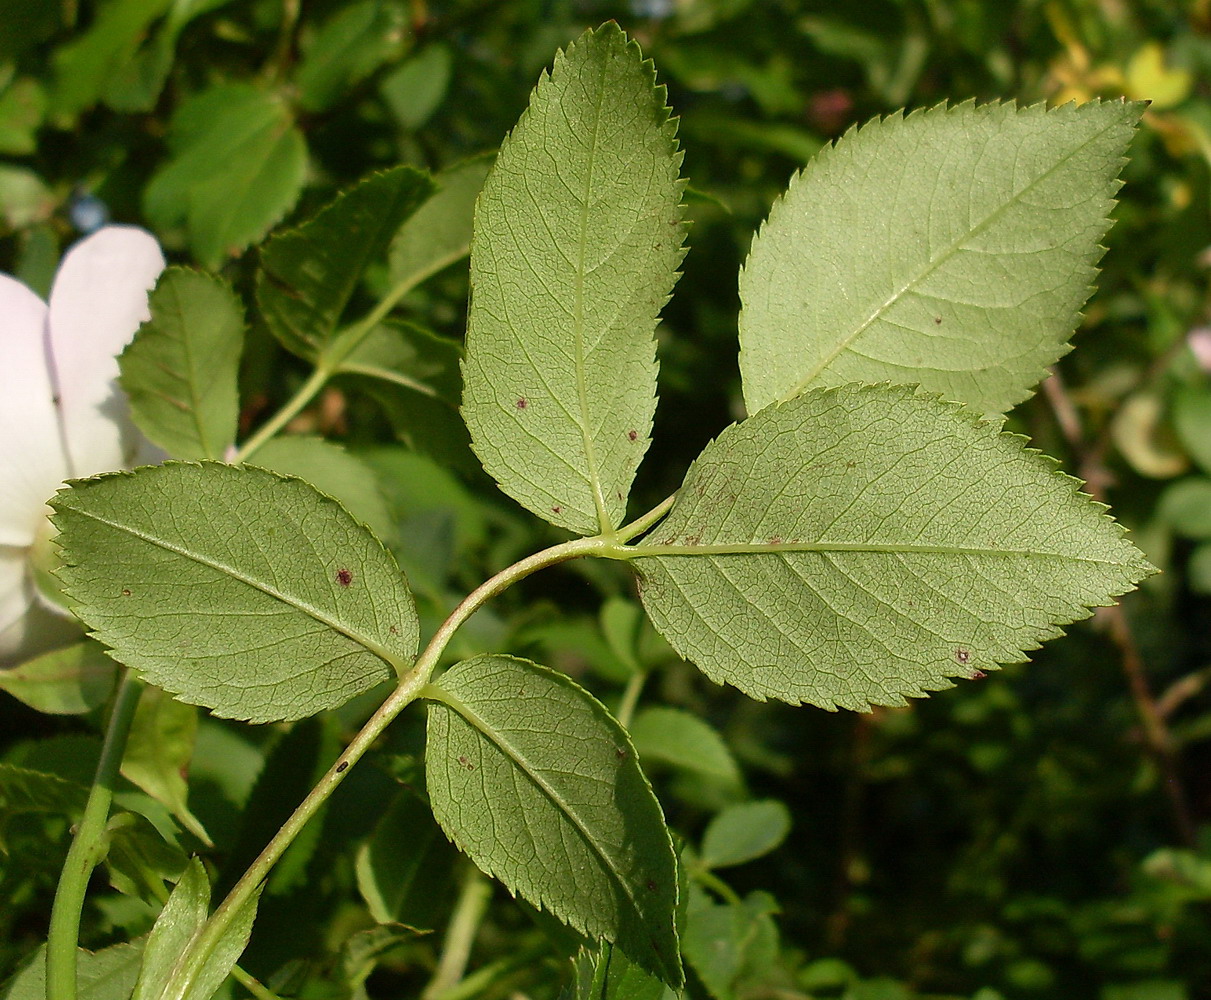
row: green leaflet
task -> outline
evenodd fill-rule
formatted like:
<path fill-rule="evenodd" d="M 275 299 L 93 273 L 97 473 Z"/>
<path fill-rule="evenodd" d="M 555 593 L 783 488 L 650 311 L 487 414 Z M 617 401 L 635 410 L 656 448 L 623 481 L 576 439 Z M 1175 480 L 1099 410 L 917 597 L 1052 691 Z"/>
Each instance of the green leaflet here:
<path fill-rule="evenodd" d="M 197 730 L 197 708 L 173 699 L 166 691 L 150 686 L 143 689 L 132 723 L 121 765 L 122 775 L 169 809 L 181 825 L 206 845 L 214 845 L 201 823 L 188 808 L 188 784 L 186 778 L 193 753 Z"/>
<path fill-rule="evenodd" d="M 680 709 L 663 706 L 654 706 L 642 709 L 629 726 L 629 732 L 644 763 L 656 761 L 705 775 L 718 781 L 726 787 L 738 789 L 744 787 L 742 774 L 724 740 L 712 726 L 697 716 Z"/>
<path fill-rule="evenodd" d="M 692 465 L 668 518 L 634 549 L 647 613 L 676 650 L 715 680 L 732 684 L 752 696 L 850 709 L 903 704 L 904 698 L 951 686 L 947 678 L 976 676 L 1000 663 L 1021 661 L 1027 651 L 1154 571 L 1100 505 L 1077 493 L 1077 483 L 1014 437 L 969 416 L 962 407 L 900 387 L 847 387 L 810 391 L 725 430 Z"/>
<path fill-rule="evenodd" d="M 791 817 L 785 804 L 775 798 L 735 804 L 723 810 L 713 818 L 704 833 L 699 861 L 704 868 L 713 869 L 743 864 L 773 851 L 785 840 L 791 825 Z"/>
<path fill-rule="evenodd" d="M 246 946 L 250 936 L 260 894 L 260 889 L 246 902 L 204 956 L 197 956 L 195 965 L 185 966 L 209 915 L 210 885 L 201 860 L 192 858 L 150 932 L 144 951 L 143 962 L 132 1000 L 208 1000 L 222 984 Z"/>
<path fill-rule="evenodd" d="M 95 952 L 77 948 L 77 1000 L 129 1000 L 139 969 L 144 942 L 141 938 L 130 942 L 117 944 Z M 41 945 L 31 958 L 23 964 L 18 972 L 0 988 L 0 1000 L 46 1000 L 46 945 Z"/>
<path fill-rule="evenodd" d="M 0 670 L 0 688 L 39 711 L 52 714 L 82 714 L 102 705 L 113 690 L 117 666 L 98 643 L 86 640 L 43 654 L 9 669 Z"/>
<path fill-rule="evenodd" d="M 444 170 L 433 177 L 436 190 L 398 230 L 390 249 L 389 264 L 392 284 L 417 285 L 446 267 L 467 256 L 471 243 L 474 206 L 494 158 L 491 154 L 467 159 Z M 426 52 L 445 51 L 432 46 Z"/>
<path fill-rule="evenodd" d="M 750 413 L 811 387 L 858 382 L 919 383 L 949 399 L 970 403 L 987 414 L 1000 413 L 1028 396 L 1049 365 L 1064 353 L 1095 274 L 1124 152 L 1142 108 L 1140 104 L 1093 102 L 1054 109 L 967 103 L 873 121 L 825 150 L 793 180 L 759 232 L 741 276 L 740 363 L 746 405 Z"/>
<path fill-rule="evenodd" d="M 150 317 L 120 356 L 121 384 L 130 399 L 132 415 L 143 434 L 175 458 L 223 460 L 226 448 L 235 441 L 238 413 L 238 371 L 245 327 L 242 306 L 226 281 L 201 273 L 173 267 L 162 275 L 149 299 Z"/>
<path fill-rule="evenodd" d="M 674 922 L 677 893 L 676 861 L 661 812 L 624 730 L 594 698 L 562 674 L 514 657 L 489 655 L 459 663 L 423 691 L 430 703 L 426 757 L 427 784 L 434 813 L 447 835 L 487 873 L 584 934 L 615 942 L 635 961 L 677 987 L 682 979 Z"/>
<path fill-rule="evenodd" d="M 303 188 L 307 159 L 306 143 L 285 100 L 245 83 L 219 84 L 182 103 L 173 115 L 168 135 L 172 156 L 144 188 L 144 211 L 155 227 L 162 230 L 186 225 L 193 254 L 207 267 L 216 268 L 226 259 L 262 237 L 294 204 Z"/>
<path fill-rule="evenodd" d="M 540 80 L 527 110 L 501 150 L 477 203 L 471 258 L 472 297 L 468 323 L 463 412 L 477 455 L 504 491 L 528 509 L 552 523 L 583 535 L 611 531 L 622 520 L 632 479 L 649 442 L 656 386 L 653 332 L 657 315 L 675 281 L 684 238 L 675 129 L 652 67 L 614 23 L 585 34 L 557 57 L 551 75 Z"/>
<path fill-rule="evenodd" d="M 411 167 L 402 166 L 369 176 L 342 194 L 302 226 L 276 235 L 264 246 L 256 293 L 258 304 L 268 327 L 285 347 L 304 358 L 314 359 L 328 346 L 342 315 L 367 266 L 383 255 L 402 222 L 431 194 L 432 186 L 426 175 Z"/>
<path fill-rule="evenodd" d="M 303 479 L 322 492 L 336 499 L 354 518 L 367 526 L 381 539 L 389 537 L 394 525 L 375 472 L 364 462 L 339 444 L 323 438 L 307 435 L 286 435 L 272 438 L 256 451 L 255 464 L 281 475 Z"/>
<path fill-rule="evenodd" d="M 574 987 L 565 1000 L 666 1000 L 675 1000 L 677 994 L 659 980 L 632 963 L 621 950 L 603 941 L 597 949 L 582 947 L 574 961 Z"/>
<path fill-rule="evenodd" d="M 114 650 L 114 656 L 184 701 L 212 709 L 218 715 L 263 722 L 298 718 L 340 705 L 406 667 L 416 654 L 419 630 L 415 607 L 403 576 L 379 542 L 336 503 L 300 480 L 284 479 L 264 470 L 211 463 L 172 463 L 78 481 L 52 500 L 65 564 L 59 573 L 77 614 Z"/>

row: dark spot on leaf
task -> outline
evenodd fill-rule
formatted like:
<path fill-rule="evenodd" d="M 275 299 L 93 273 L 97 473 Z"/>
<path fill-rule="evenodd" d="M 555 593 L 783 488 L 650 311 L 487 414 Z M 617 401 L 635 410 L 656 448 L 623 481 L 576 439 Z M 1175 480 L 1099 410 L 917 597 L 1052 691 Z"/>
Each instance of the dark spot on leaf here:
<path fill-rule="evenodd" d="M 528 405 L 528 401 L 524 397 L 518 399 L 515 404 L 515 405 L 518 410 L 522 410 L 526 409 Z"/>
<path fill-rule="evenodd" d="M 131 589 L 123 588 L 121 592 L 122 596 L 131 596 Z"/>
<path fill-rule="evenodd" d="M 555 506 L 551 508 L 553 513 L 558 514 L 562 511 L 562 506 Z"/>
<path fill-rule="evenodd" d="M 637 431 L 635 430 L 629 430 L 627 436 L 630 441 L 636 441 L 638 436 Z"/>
<path fill-rule="evenodd" d="M 619 760 L 623 760 L 627 759 L 628 755 L 627 751 L 623 748 L 615 748 L 615 754 Z"/>
<path fill-rule="evenodd" d="M 396 626 L 392 625 L 393 626 L 389 626 L 389 632 L 392 634 L 398 634 L 398 630 Z"/>
<path fill-rule="evenodd" d="M 971 656 L 970 650 L 960 647 L 955 650 L 955 658 L 958 663 L 962 664 L 966 664 L 970 662 Z"/>
<path fill-rule="evenodd" d="M 336 768 L 336 773 L 342 773 L 347 769 L 348 765 L 348 761 L 341 761 Z"/>
<path fill-rule="evenodd" d="M 783 539 L 779 536 L 772 536 L 767 539 L 767 543 L 771 545 L 779 545 L 783 544 Z"/>
<path fill-rule="evenodd" d="M 457 759 L 459 764 L 467 770 L 472 772 L 475 768 L 475 765 L 469 761 L 467 757 L 461 754 Z"/>
<path fill-rule="evenodd" d="M 646 888 L 650 891 L 656 891 L 658 887 L 654 880 L 649 879 L 646 883 Z"/>
<path fill-rule="evenodd" d="M 352 572 L 346 568 L 342 568 L 337 571 L 336 578 L 339 584 L 343 587 L 348 587 L 351 585 L 353 578 Z"/>
<path fill-rule="evenodd" d="M 986 678 L 987 674 L 983 671 L 977 669 L 970 675 L 969 680 L 981 680 Z"/>
<path fill-rule="evenodd" d="M 940 325 L 942 322 L 942 317 L 936 317 L 935 316 L 934 321 L 936 325 Z"/>

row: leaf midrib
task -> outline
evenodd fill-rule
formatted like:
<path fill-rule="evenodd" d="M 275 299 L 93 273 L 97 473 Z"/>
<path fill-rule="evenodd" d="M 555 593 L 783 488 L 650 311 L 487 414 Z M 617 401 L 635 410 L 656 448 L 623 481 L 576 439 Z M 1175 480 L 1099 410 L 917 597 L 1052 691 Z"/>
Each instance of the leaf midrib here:
<path fill-rule="evenodd" d="M 399 674 L 409 666 L 376 640 L 362 634 L 356 629 L 338 621 L 310 603 L 286 594 L 274 586 L 218 560 L 190 550 L 126 524 L 109 519 L 94 512 L 73 507 L 69 508 L 73 513 L 82 516 L 216 571 L 263 593 L 305 614 L 331 629 L 345 636 L 386 662 Z"/>
<path fill-rule="evenodd" d="M 593 177 L 596 161 L 602 104 L 606 90 L 607 63 L 602 59 L 599 79 L 594 101 L 587 168 L 585 172 L 584 189 L 580 212 L 576 268 L 574 286 L 573 323 L 576 345 L 576 373 L 580 430 L 584 447 L 589 481 L 601 533 L 609 533 L 614 526 L 607 512 L 595 447 L 589 428 L 587 373 L 585 367 L 584 297 L 585 259 Z"/>
<path fill-rule="evenodd" d="M 527 767 L 525 757 L 504 739 L 503 735 L 464 702 L 439 684 L 431 682 L 424 694 L 450 708 L 482 734 L 493 745 L 498 747 L 517 767 L 557 808 L 568 820 L 601 861 L 623 891 L 641 925 L 646 926 L 645 915 L 628 882 L 623 876 L 606 850 L 591 833 L 570 804 L 547 782 L 538 774 Z"/>
<path fill-rule="evenodd" d="M 1060 552 L 1015 548 L 994 548 L 948 545 L 922 545 L 898 543 L 817 542 L 747 543 L 664 544 L 656 541 L 621 547 L 624 558 L 645 558 L 665 556 L 759 555 L 793 553 L 820 553 L 843 552 L 901 554 L 931 554 L 986 557 L 992 556 L 1045 558 L 1126 568 L 1127 563 L 1114 560 Z"/>
<path fill-rule="evenodd" d="M 999 206 L 983 220 L 968 230 L 890 296 L 850 333 L 841 337 L 834 349 L 779 398 L 784 400 L 796 396 L 803 391 L 843 352 L 905 295 L 947 261 L 967 242 L 993 224 L 1000 215 L 1019 202 L 1026 194 L 1113 127 L 1112 123 L 1089 137 Z"/>

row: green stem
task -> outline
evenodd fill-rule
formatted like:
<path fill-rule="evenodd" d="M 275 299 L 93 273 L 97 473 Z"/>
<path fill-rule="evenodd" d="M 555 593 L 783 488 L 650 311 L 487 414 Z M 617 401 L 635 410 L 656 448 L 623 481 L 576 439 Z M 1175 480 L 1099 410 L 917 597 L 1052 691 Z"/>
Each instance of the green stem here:
<path fill-rule="evenodd" d="M 725 882 L 708 869 L 699 868 L 691 871 L 691 876 L 705 886 L 716 892 L 724 901 L 734 905 L 741 905 L 742 901 L 738 894 Z"/>
<path fill-rule="evenodd" d="M 444 992 L 432 996 L 429 1000 L 466 1000 L 483 995 L 490 987 L 496 984 L 515 971 L 529 967 L 535 959 L 549 953 L 550 945 L 544 941 L 529 946 L 520 951 L 490 963 L 472 973 Z"/>
<path fill-rule="evenodd" d="M 281 1000 L 281 998 L 266 987 L 258 980 L 238 966 L 233 966 L 230 975 L 257 1000 Z"/>
<path fill-rule="evenodd" d="M 422 994 L 421 1000 L 432 1000 L 454 988 L 464 977 L 474 939 L 485 914 L 492 895 L 492 886 L 474 866 L 467 865 L 461 890 L 447 929 L 437 970 Z"/>
<path fill-rule="evenodd" d="M 371 312 L 336 335 L 324 348 L 311 375 L 288 402 L 238 449 L 234 463 L 239 464 L 247 460 L 311 402 L 331 377 L 340 370 L 343 362 L 371 331 L 385 319 L 403 297 L 428 275 L 415 275 L 392 288 Z"/>
<path fill-rule="evenodd" d="M 89 879 L 93 870 L 105 855 L 107 848 L 106 826 L 114 789 L 131 724 L 143 685 L 131 672 L 124 674 L 114 701 L 94 779 L 82 816 L 66 858 L 53 903 L 48 935 L 46 979 L 48 1000 L 75 1000 L 77 993 L 77 953 L 81 913 Z"/>
<path fill-rule="evenodd" d="M 350 770 L 403 709 L 414 700 L 430 678 L 454 632 L 489 599 L 537 570 L 585 555 L 603 552 L 613 544 L 610 540 L 595 537 L 572 540 L 534 554 L 501 571 L 468 595 L 441 625 L 415 663 L 392 692 L 256 858 L 181 957 L 173 973 L 171 991 L 164 994 L 164 1000 L 182 1000 L 190 990 L 200 970 L 230 924 L 266 880 L 271 869 L 312 816 L 343 781 Z"/>
<path fill-rule="evenodd" d="M 324 386 L 331 374 L 331 369 L 324 365 L 318 365 L 311 375 L 288 402 L 238 449 L 233 464 L 239 464 L 247 460 L 261 447 L 306 407 Z"/>
<path fill-rule="evenodd" d="M 672 494 L 650 511 L 629 524 L 619 529 L 615 536 L 616 542 L 625 543 L 646 532 L 658 522 L 665 517 L 675 502 L 677 494 Z"/>
<path fill-rule="evenodd" d="M 636 671 L 628 680 L 621 699 L 616 717 L 618 722 L 625 728 L 629 728 L 634 715 L 638 700 L 648 675 L 645 671 Z"/>

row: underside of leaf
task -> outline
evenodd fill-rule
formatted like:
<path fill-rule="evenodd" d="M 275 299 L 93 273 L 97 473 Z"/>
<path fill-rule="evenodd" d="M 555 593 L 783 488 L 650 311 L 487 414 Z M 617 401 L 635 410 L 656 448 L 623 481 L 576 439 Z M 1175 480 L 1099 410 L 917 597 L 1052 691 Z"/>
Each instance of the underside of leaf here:
<path fill-rule="evenodd" d="M 726 429 L 693 464 L 668 518 L 634 549 L 645 608 L 674 648 L 716 681 L 730 683 L 754 697 L 853 709 L 891 705 L 1026 657 L 1023 653 L 1132 587 L 1153 570 L 1100 505 L 1076 491 L 1079 484 L 1017 438 L 972 417 L 963 408 L 903 387 L 848 387 L 807 392 Z"/>
<path fill-rule="evenodd" d="M 504 491 L 541 518 L 582 535 L 608 531 L 620 524 L 633 477 L 648 444 L 654 411 L 657 370 L 653 334 L 657 316 L 676 280 L 684 236 L 675 128 L 651 65 L 612 22 L 586 34 L 557 56 L 551 75 L 540 80 L 529 107 L 504 145 L 478 199 L 471 255 L 472 294 L 466 343 L 463 412 L 477 455 Z"/>
<path fill-rule="evenodd" d="M 265 470 L 214 463 L 169 463 L 77 482 L 52 500 L 65 565 L 59 572 L 76 614 L 113 650 L 116 658 L 186 702 L 210 708 L 218 715 L 261 722 L 295 719 L 335 707 L 406 668 L 416 653 L 420 627 L 405 579 L 381 544 L 337 503 L 300 480 L 283 478 Z"/>
<path fill-rule="evenodd" d="M 1140 104 L 1095 101 L 1053 109 L 969 102 L 875 120 L 827 148 L 794 179 L 760 230 L 741 275 L 740 362 L 746 405 L 750 413 L 808 388 L 857 382 L 917 384 L 988 414 L 1001 413 L 1024 398 L 1063 353 L 1092 285 L 1125 151 L 1142 108 Z"/>
<path fill-rule="evenodd" d="M 681 976 L 673 916 L 677 898 L 676 863 L 660 809 L 624 730 L 595 699 L 560 673 L 508 656 L 483 656 L 458 664 L 431 686 L 426 771 L 433 812 L 449 837 L 483 869 L 511 889 L 588 936 L 617 942 L 635 961 L 678 986 Z"/>

